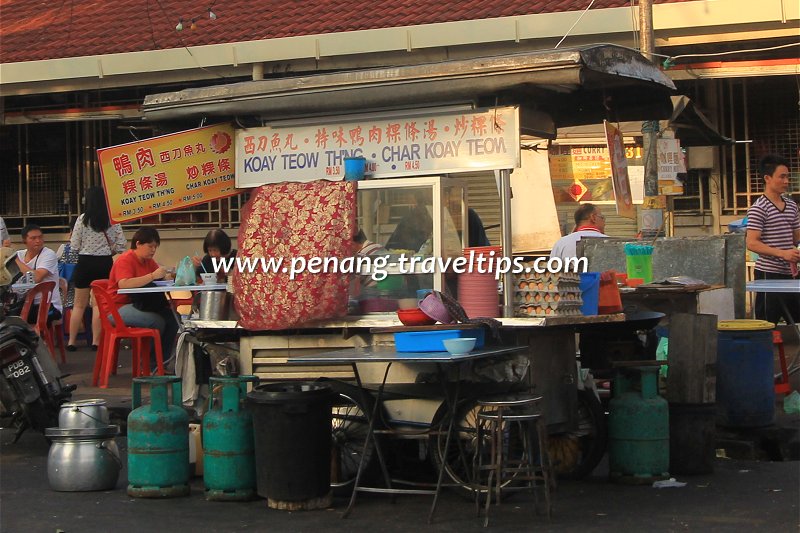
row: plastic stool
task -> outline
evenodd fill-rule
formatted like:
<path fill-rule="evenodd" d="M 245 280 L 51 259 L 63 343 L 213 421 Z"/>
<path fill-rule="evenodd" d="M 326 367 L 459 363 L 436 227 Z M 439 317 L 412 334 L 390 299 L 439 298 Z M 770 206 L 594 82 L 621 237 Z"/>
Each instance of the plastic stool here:
<path fill-rule="evenodd" d="M 772 331 L 774 345 L 778 346 L 780 369 L 781 367 L 781 376 L 775 380 L 775 394 L 790 394 L 791 390 L 789 382 L 789 376 L 786 361 L 783 342 L 781 333 L 776 330 Z"/>
<path fill-rule="evenodd" d="M 501 490 L 531 490 L 534 494 L 534 504 L 538 514 L 538 503 L 537 488 L 543 488 L 544 492 L 547 518 L 550 518 L 552 510 L 551 493 L 554 486 L 553 472 L 547 450 L 547 429 L 543 415 L 535 409 L 542 397 L 528 397 L 519 399 L 495 400 L 478 401 L 476 452 L 473 465 L 473 476 L 476 486 L 476 514 L 480 515 L 480 495 L 482 490 L 486 488 L 485 516 L 484 527 L 488 526 L 492 492 L 495 492 L 496 505 L 501 502 Z M 512 457 L 510 452 L 511 442 L 507 436 L 514 432 L 518 430 L 524 447 L 518 457 Z M 483 463 L 482 444 L 487 432 L 490 451 L 488 464 Z M 481 474 L 484 470 L 489 472 L 486 486 L 481 484 Z M 510 483 L 527 482 L 519 485 L 502 487 L 506 481 Z M 538 447 L 538 454 L 534 453 Z"/>

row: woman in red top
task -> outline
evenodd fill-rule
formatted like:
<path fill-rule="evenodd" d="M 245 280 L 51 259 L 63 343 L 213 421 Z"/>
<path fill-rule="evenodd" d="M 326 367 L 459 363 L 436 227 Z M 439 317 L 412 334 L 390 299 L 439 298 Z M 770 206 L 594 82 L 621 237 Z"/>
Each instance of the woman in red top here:
<path fill-rule="evenodd" d="M 109 275 L 109 289 L 113 294 L 114 301 L 120 306 L 118 311 L 125 324 L 129 326 L 157 329 L 160 333 L 163 354 L 165 362 L 172 358 L 175 339 L 178 331 L 178 325 L 174 314 L 165 299 L 163 309 L 156 311 L 143 311 L 134 306 L 129 295 L 116 293 L 118 289 L 139 288 L 166 277 L 167 271 L 153 260 L 161 239 L 156 229 L 151 227 L 142 227 L 132 236 L 131 249 L 122 254 L 115 262 Z"/>

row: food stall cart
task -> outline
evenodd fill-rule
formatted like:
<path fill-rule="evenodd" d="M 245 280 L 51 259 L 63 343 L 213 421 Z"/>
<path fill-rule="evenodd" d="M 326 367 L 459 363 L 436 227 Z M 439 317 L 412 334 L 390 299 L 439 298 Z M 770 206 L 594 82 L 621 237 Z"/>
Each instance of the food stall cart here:
<path fill-rule="evenodd" d="M 288 180 L 342 179 L 345 156 L 366 156 L 368 181 L 359 185 L 359 223 L 372 239 L 383 242 L 387 213 L 399 198 L 410 204 L 409 189 L 420 192 L 431 219 L 433 238 L 427 256 L 454 257 L 466 245 L 469 180 L 460 177 L 477 169 L 494 174 L 497 183 L 503 251 L 511 257 L 512 245 L 510 173 L 519 166 L 520 134 L 554 138 L 557 127 L 596 122 L 606 117 L 616 120 L 661 118 L 669 115 L 672 81 L 635 51 L 607 44 L 575 49 L 551 50 L 402 67 L 258 81 L 148 96 L 142 109 L 149 120 L 213 117 L 252 116 L 269 125 L 237 131 L 237 187 L 251 187 Z M 339 318 L 306 324 L 287 331 L 246 331 L 231 321 L 190 321 L 189 326 L 203 333 L 224 331 L 240 333 L 241 371 L 268 380 L 329 378 L 354 379 L 349 364 L 292 365 L 288 358 L 338 349 L 393 345 L 393 337 L 384 328 L 401 326 L 394 313 Z M 624 316 L 514 318 L 512 273 L 503 274 L 502 335 L 505 344 L 526 346 L 524 379 L 535 393 L 544 395 L 547 419 L 553 430 L 580 439 L 586 435 L 577 430 L 579 380 L 575 362 L 574 326 L 584 323 L 624 320 Z M 412 425 L 436 419 L 441 400 L 387 400 L 385 407 L 391 419 Z M 404 284 L 407 290 L 444 288 L 449 281 L 446 269 L 432 275 L 419 272 L 393 273 L 418 281 Z M 392 384 L 415 384 L 424 371 L 412 364 L 395 364 Z M 381 383 L 384 370 L 379 363 L 359 368 L 361 380 L 367 385 Z"/>

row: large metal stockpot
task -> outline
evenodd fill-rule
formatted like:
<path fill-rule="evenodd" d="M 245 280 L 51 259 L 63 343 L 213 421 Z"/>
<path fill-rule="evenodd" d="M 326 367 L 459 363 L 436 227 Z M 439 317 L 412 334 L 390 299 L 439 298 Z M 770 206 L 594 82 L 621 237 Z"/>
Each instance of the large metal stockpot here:
<path fill-rule="evenodd" d="M 74 429 L 89 428 L 100 429 L 109 426 L 109 416 L 105 399 L 88 399 L 86 400 L 75 401 L 62 404 L 59 414 L 59 427 L 62 429 Z"/>
<path fill-rule="evenodd" d="M 114 438 L 119 430 L 119 426 L 108 426 L 100 429 L 92 428 L 69 429 L 59 428 L 49 428 L 45 430 L 45 435 L 52 440 L 49 452 L 47 465 L 48 479 L 51 488 L 56 491 L 88 491 L 109 490 L 115 488 L 122 465 Z"/>

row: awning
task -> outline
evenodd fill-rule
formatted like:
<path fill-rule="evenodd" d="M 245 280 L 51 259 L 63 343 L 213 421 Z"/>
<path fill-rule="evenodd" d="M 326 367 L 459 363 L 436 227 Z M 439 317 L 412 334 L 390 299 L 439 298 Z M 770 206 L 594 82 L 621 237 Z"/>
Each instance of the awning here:
<path fill-rule="evenodd" d="M 522 106 L 523 131 L 553 138 L 557 127 L 601 122 L 605 118 L 619 120 L 668 119 L 673 108 L 668 96 L 676 89 L 671 80 L 636 51 L 613 45 L 595 45 L 573 49 L 547 50 L 407 66 L 358 70 L 316 75 L 243 82 L 146 96 L 142 110 L 146 119 L 156 121 L 208 117 L 254 116 L 267 121 L 283 119 L 463 103 L 477 105 L 517 104 Z"/>
<path fill-rule="evenodd" d="M 673 110 L 670 119 L 662 120 L 660 126 L 662 130 L 669 128 L 674 130 L 676 138 L 680 140 L 682 147 L 703 146 L 717 146 L 735 144 L 734 140 L 724 136 L 713 126 L 707 118 L 694 104 L 689 97 L 682 95 L 672 97 Z M 581 142 L 605 144 L 604 130 L 602 124 L 576 126 L 559 129 L 557 142 L 577 143 Z M 627 121 L 619 123 L 619 127 L 625 137 L 637 137 L 641 135 L 642 121 Z"/>

